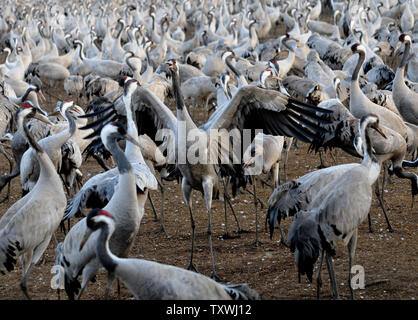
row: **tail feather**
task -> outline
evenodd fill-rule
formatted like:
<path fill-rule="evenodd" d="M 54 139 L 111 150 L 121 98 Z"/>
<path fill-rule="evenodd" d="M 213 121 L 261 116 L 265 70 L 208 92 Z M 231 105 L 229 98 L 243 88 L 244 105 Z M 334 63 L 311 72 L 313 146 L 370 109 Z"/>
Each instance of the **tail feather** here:
<path fill-rule="evenodd" d="M 0 242 L 0 273 L 5 274 L 5 270 L 7 270 L 7 272 L 13 271 L 16 264 L 16 262 L 17 255 L 16 251 L 19 251 L 20 246 L 18 241 L 13 242 L 8 239 L 4 239 L 4 241 Z"/>
<path fill-rule="evenodd" d="M 295 253 L 295 258 L 299 274 L 306 275 L 311 283 L 312 280 L 314 265 L 319 256 L 321 248 L 321 239 L 318 230 L 318 226 L 311 212 L 301 211 L 295 217 L 289 229 L 288 238 L 291 251 Z"/>
<path fill-rule="evenodd" d="M 300 183 L 295 180 L 292 180 L 279 186 L 275 189 L 269 199 L 269 207 L 267 213 L 267 219 L 269 224 L 270 234 L 270 238 L 272 238 L 274 232 L 274 228 L 276 223 L 280 224 L 281 220 L 289 216 L 292 216 L 301 209 L 302 197 L 296 192 L 298 187 L 300 186 Z"/>
<path fill-rule="evenodd" d="M 253 289 L 249 287 L 247 283 L 243 283 L 241 284 L 236 284 L 224 285 L 225 289 L 229 295 L 230 295 L 233 300 L 260 300 L 260 297 L 258 293 Z"/>

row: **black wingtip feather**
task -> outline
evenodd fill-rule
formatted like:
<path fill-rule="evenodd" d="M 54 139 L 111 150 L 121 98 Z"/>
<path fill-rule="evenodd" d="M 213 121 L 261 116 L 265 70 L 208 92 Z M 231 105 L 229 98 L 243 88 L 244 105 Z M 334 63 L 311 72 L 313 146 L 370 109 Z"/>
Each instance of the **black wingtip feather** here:
<path fill-rule="evenodd" d="M 89 118 L 94 117 L 101 114 L 106 112 L 111 109 L 115 107 L 114 106 L 113 104 L 109 106 L 102 109 L 101 110 L 90 113 L 83 115 L 77 117 L 79 118 Z"/>

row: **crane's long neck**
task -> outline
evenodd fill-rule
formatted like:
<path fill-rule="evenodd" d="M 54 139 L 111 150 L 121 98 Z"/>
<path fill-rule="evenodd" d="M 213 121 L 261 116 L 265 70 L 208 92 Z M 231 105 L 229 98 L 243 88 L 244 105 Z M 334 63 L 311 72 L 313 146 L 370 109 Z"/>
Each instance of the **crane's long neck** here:
<path fill-rule="evenodd" d="M 83 48 L 83 44 L 81 43 L 78 44 L 79 52 L 79 56 L 82 61 L 86 60 L 86 58 L 84 54 Z"/>
<path fill-rule="evenodd" d="M 369 126 L 364 122 L 360 129 L 360 132 L 363 145 L 363 150 L 364 154 L 363 156 L 362 165 L 366 166 L 369 170 L 369 175 L 368 177 L 370 185 L 374 183 L 378 177 L 380 173 L 380 164 L 372 152 L 372 146 L 370 137 L 368 131 L 370 130 Z"/>
<path fill-rule="evenodd" d="M 196 128 L 196 126 L 188 112 L 186 106 L 185 108 L 183 96 L 180 88 L 179 77 L 178 73 L 177 72 L 173 72 L 171 73 L 172 77 L 172 84 L 175 100 L 177 112 L 177 120 L 180 121 L 184 121 L 186 125 L 186 132 L 187 132 L 191 129 Z"/>
<path fill-rule="evenodd" d="M 357 64 L 353 72 L 351 79 L 351 87 L 357 89 L 355 90 L 360 90 L 359 83 L 358 78 L 359 80 L 359 72 L 365 60 L 365 54 L 362 50 L 361 52 L 360 50 Z"/>
<path fill-rule="evenodd" d="M 108 149 L 111 153 L 117 165 L 119 173 L 118 183 L 114 193 L 111 199 L 105 208 L 111 212 L 114 210 L 119 210 L 118 220 L 122 223 L 127 223 L 126 229 L 130 229 L 137 230 L 142 217 L 137 217 L 140 213 L 138 205 L 137 190 L 134 171 L 132 166 L 124 152 L 120 148 L 115 138 L 110 138 L 111 139 L 107 144 Z"/>
<path fill-rule="evenodd" d="M 114 255 L 110 250 L 109 245 L 109 239 L 113 233 L 113 229 L 111 231 L 108 224 L 104 224 L 104 225 L 101 229 L 100 234 L 98 238 L 96 250 L 97 255 L 99 259 L 102 264 L 106 269 L 108 271 L 113 273 L 117 267 L 119 258 Z"/>
<path fill-rule="evenodd" d="M 65 115 L 66 118 L 68 123 L 68 129 L 60 132 L 50 138 L 49 142 L 53 148 L 59 148 L 73 136 L 75 132 L 77 127 L 76 126 L 75 121 L 72 117 L 69 112 L 69 110 L 66 110 Z"/>
<path fill-rule="evenodd" d="M 257 46 L 258 42 L 258 38 L 255 26 L 255 24 L 251 24 L 249 32 L 250 32 L 250 45 L 253 49 L 254 48 Z"/>
<path fill-rule="evenodd" d="M 398 67 L 398 71 L 399 69 L 403 74 L 404 72 L 408 57 L 409 57 L 411 49 L 411 43 L 408 41 L 406 41 L 405 44 L 405 48 L 404 53 L 402 57 L 401 61 Z"/>
<path fill-rule="evenodd" d="M 139 81 L 141 80 L 140 70 L 134 65 L 132 64 L 130 60 L 133 57 L 128 57 L 125 61 L 128 66 L 132 71 L 134 75 L 134 78 Z"/>
<path fill-rule="evenodd" d="M 24 119 L 20 119 L 18 120 L 22 122 L 17 126 L 21 129 L 23 125 L 23 132 L 25 137 L 27 141 L 34 150 L 38 153 L 42 153 L 43 151 L 39 144 L 38 143 L 34 138 L 30 132 L 29 128 L 27 126 L 25 122 L 24 124 Z"/>
<path fill-rule="evenodd" d="M 55 167 L 47 154 L 43 150 L 31 134 L 29 129 L 22 119 L 23 131 L 26 139 L 30 145 L 36 152 L 36 156 L 40 167 L 40 171 L 39 180 L 52 177 L 57 175 Z"/>
<path fill-rule="evenodd" d="M 28 96 L 30 93 L 31 92 L 35 90 L 33 87 L 28 87 L 25 92 L 23 96 L 20 99 L 21 103 L 22 102 L 26 101 Z"/>
<path fill-rule="evenodd" d="M 229 58 L 225 59 L 225 62 L 227 66 L 236 76 L 240 83 L 239 82 L 239 87 L 243 86 L 248 85 L 248 83 L 244 76 L 232 65 L 231 60 L 233 58 L 227 57 Z"/>
<path fill-rule="evenodd" d="M 137 138 L 138 134 L 137 128 L 133 117 L 131 105 L 131 98 L 132 94 L 122 96 L 125 104 L 126 115 L 127 119 L 127 131 L 130 136 Z M 138 146 L 129 141 L 127 141 L 125 150 L 125 154 L 128 160 L 128 161 L 132 162 L 145 164 L 145 162 L 140 149 Z"/>

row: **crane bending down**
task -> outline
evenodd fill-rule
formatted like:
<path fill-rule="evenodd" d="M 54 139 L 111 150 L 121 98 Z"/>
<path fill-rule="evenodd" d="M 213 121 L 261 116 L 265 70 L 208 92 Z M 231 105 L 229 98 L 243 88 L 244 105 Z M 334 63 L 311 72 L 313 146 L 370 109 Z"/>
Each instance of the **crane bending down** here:
<path fill-rule="evenodd" d="M 340 178 L 326 185 L 310 204 L 306 211 L 299 212 L 295 217 L 289 230 L 290 249 L 294 252 L 299 274 L 306 274 L 309 280 L 312 281 L 314 262 L 321 256 L 317 280 L 317 294 L 319 298 L 319 289 L 321 284 L 320 275 L 323 257 L 325 253 L 334 298 L 338 300 L 339 296 L 331 256 L 335 256 L 335 248 L 337 241 L 342 241 L 348 247 L 349 257 L 349 272 L 348 283 L 350 287 L 351 297 L 354 298 L 353 291 L 351 287 L 351 268 L 354 257 L 357 240 L 358 227 L 366 218 L 370 209 L 372 198 L 372 186 L 380 174 L 380 163 L 373 154 L 369 133 L 369 128 L 375 128 L 384 138 L 385 136 L 379 125 L 379 118 L 374 114 L 361 117 L 359 129 L 362 140 L 364 155 L 363 161 L 344 173 Z"/>
<path fill-rule="evenodd" d="M 259 300 L 259 295 L 246 284 L 234 284 L 226 285 L 220 284 L 209 278 L 201 274 L 197 273 L 177 267 L 146 260 L 133 258 L 127 259 L 119 258 L 110 251 L 109 245 L 109 241 L 115 229 L 115 220 L 109 212 L 99 209 L 94 209 L 87 215 L 87 227 L 89 228 L 85 235 L 88 239 L 92 233 L 99 229 L 99 235 L 96 244 L 96 254 L 105 268 L 110 272 L 115 274 L 127 287 L 137 299 L 144 300 L 247 300 Z"/>
<path fill-rule="evenodd" d="M 136 80 L 132 79 L 125 83 L 123 99 L 126 111 L 128 127 L 128 132 L 125 131 L 120 123 L 110 121 L 101 129 L 100 136 L 106 149 L 110 151 L 117 164 L 119 173 L 118 184 L 111 199 L 103 209 L 112 213 L 116 223 L 116 230 L 112 237 L 110 244 L 112 252 L 121 257 L 127 256 L 137 233 L 144 213 L 144 207 L 149 189 L 157 189 L 157 182 L 144 161 L 137 141 L 132 137 L 137 137 L 138 133 L 132 116 L 131 105 L 131 97 L 137 86 Z M 96 255 L 96 236 L 92 236 L 83 246 L 83 250 L 79 251 L 83 236 L 87 232 L 86 217 L 72 227 L 62 243 L 58 244 L 56 250 L 57 254 L 56 263 L 64 267 L 65 273 L 65 290 L 70 299 L 74 299 L 74 295 L 78 293 L 77 299 L 79 299 L 88 282 L 93 279 L 96 273 L 102 266 Z M 137 187 L 136 178 L 131 164 L 127 158 L 136 159 L 137 166 L 141 168 L 142 189 Z M 115 275 L 109 272 L 105 295 L 106 299 Z M 120 139 L 127 139 L 125 154 L 120 148 L 117 142 Z M 82 275 L 81 288 L 77 279 L 80 274 Z M 93 123 L 85 127 L 97 125 L 97 123 Z"/>
<path fill-rule="evenodd" d="M 66 198 L 61 180 L 52 162 L 46 153 L 34 139 L 24 121 L 28 117 L 34 117 L 42 121 L 51 123 L 39 110 L 27 101 L 16 112 L 15 119 L 18 128 L 24 135 L 30 145 L 35 151 L 35 155 L 39 163 L 40 169 L 39 179 L 33 189 L 25 196 L 10 207 L 0 220 L 0 273 L 4 274 L 4 270 L 11 271 L 16 263 L 16 259 L 19 257 L 22 265 L 23 277 L 20 287 L 23 293 L 23 297 L 29 299 L 26 283 L 33 266 L 38 262 L 48 245 L 53 234 L 58 227 L 63 215 L 66 203 Z M 65 109 L 66 117 L 70 112 Z M 69 124 L 74 126 L 74 122 Z"/>

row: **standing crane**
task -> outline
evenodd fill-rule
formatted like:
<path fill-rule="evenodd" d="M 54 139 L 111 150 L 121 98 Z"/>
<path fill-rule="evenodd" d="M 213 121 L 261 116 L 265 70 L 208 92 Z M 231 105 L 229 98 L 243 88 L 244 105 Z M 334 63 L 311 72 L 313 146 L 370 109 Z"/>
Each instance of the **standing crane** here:
<path fill-rule="evenodd" d="M 33 117 L 45 122 L 50 122 L 40 111 L 29 102 L 25 102 L 18 110 L 15 115 L 15 119 L 18 129 L 23 132 L 29 144 L 33 148 L 40 167 L 40 173 L 39 178 L 33 189 L 25 196 L 10 207 L 0 220 L 0 271 L 3 275 L 5 270 L 10 271 L 14 269 L 18 256 L 21 262 L 23 273 L 23 281 L 19 284 L 23 294 L 23 298 L 30 299 L 27 290 L 27 280 L 34 266 L 39 260 L 46 249 L 63 216 L 66 203 L 66 198 L 61 180 L 52 162 L 46 153 L 34 139 L 24 121 L 29 117 Z M 69 117 L 69 111 L 66 107 L 63 111 Z M 74 127 L 74 120 L 69 124 Z"/>
<path fill-rule="evenodd" d="M 348 247 L 349 257 L 349 269 L 348 284 L 350 285 L 351 297 L 355 298 L 351 286 L 351 269 L 354 257 L 357 240 L 358 227 L 366 218 L 370 210 L 372 198 L 372 186 L 380 174 L 380 163 L 373 154 L 369 132 L 369 128 L 373 128 L 385 138 L 385 135 L 379 126 L 379 117 L 372 114 L 361 118 L 359 128 L 364 154 L 363 161 L 344 173 L 340 178 L 327 184 L 313 200 L 305 211 L 299 212 L 295 217 L 289 230 L 289 239 L 291 251 L 294 252 L 299 274 L 306 274 L 309 280 L 312 281 L 314 263 L 321 255 L 317 281 L 317 294 L 318 298 L 321 283 L 320 275 L 323 258 L 325 253 L 334 298 L 338 300 L 339 296 L 331 257 L 335 255 L 335 248 L 337 241 L 342 241 Z"/>
<path fill-rule="evenodd" d="M 128 128 L 127 133 L 120 123 L 101 119 L 106 124 L 100 132 L 100 136 L 106 149 L 110 151 L 117 164 L 119 173 L 118 184 L 111 199 L 103 209 L 112 213 L 116 223 L 116 229 L 110 244 L 112 252 L 121 257 L 126 257 L 138 232 L 141 220 L 144 214 L 144 207 L 149 189 L 157 189 L 157 182 L 144 161 L 136 138 L 138 134 L 132 115 L 131 98 L 138 84 L 134 78 L 125 83 L 123 98 L 127 118 Z M 85 217 L 72 227 L 62 243 L 58 244 L 57 250 L 56 264 L 61 264 L 65 271 L 65 289 L 69 299 L 74 299 L 74 295 L 78 293 L 77 299 L 80 298 L 88 282 L 92 280 L 96 273 L 102 266 L 96 255 L 96 238 L 92 237 L 83 246 L 83 250 L 79 251 L 83 236 L 88 231 Z M 110 287 L 114 279 L 114 273 L 109 273 L 104 297 L 107 298 Z M 116 142 L 120 139 L 127 139 L 125 154 Z M 141 172 L 136 174 L 128 158 L 133 159 L 136 165 Z M 82 281 L 81 286 L 77 279 L 81 273 Z M 85 127 L 86 128 L 97 125 L 97 121 Z M 143 180 L 138 184 L 138 174 Z M 94 132 L 93 137 L 98 133 Z"/>

